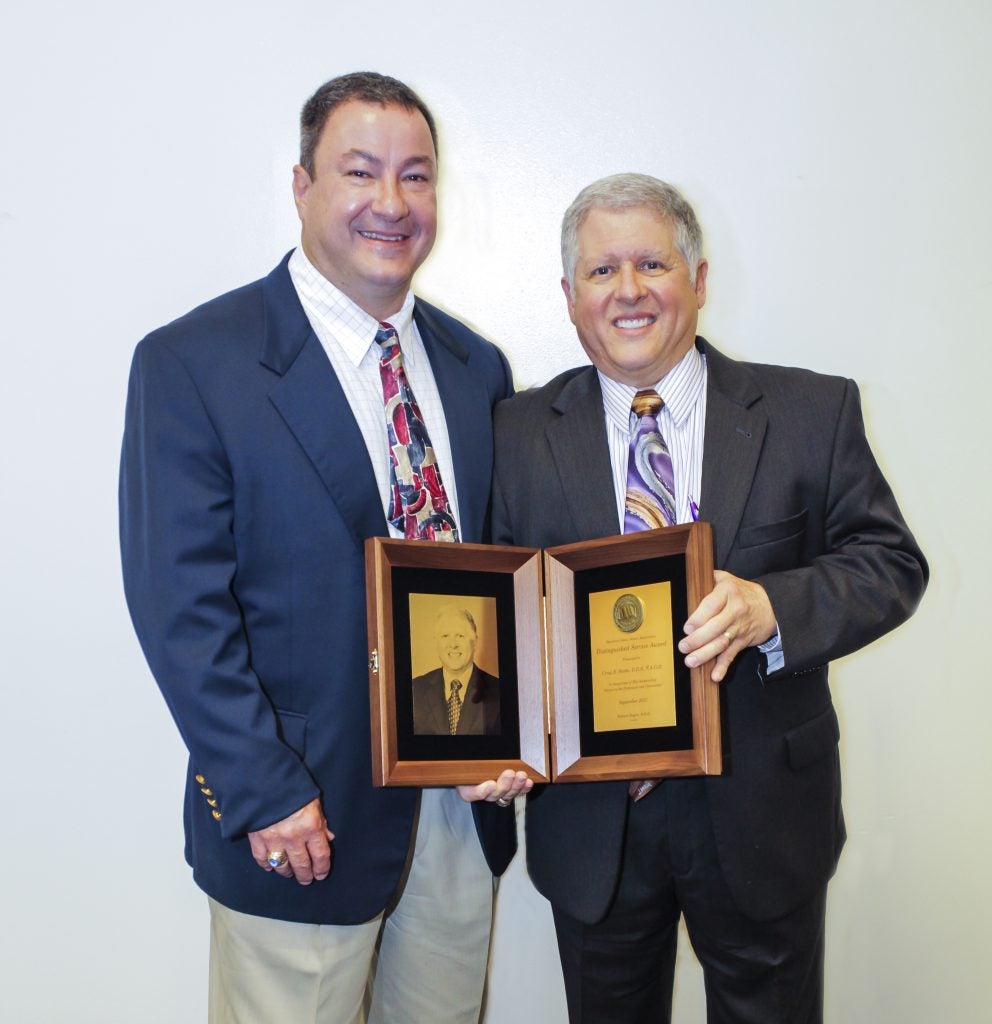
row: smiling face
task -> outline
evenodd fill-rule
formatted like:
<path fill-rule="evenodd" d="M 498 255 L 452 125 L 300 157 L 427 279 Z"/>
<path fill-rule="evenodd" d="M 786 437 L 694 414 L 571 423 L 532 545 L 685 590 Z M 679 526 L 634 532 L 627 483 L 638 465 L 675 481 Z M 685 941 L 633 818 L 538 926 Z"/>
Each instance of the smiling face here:
<path fill-rule="evenodd" d="M 595 367 L 614 380 L 639 388 L 654 386 L 685 354 L 694 343 L 699 308 L 705 303 L 706 261 L 700 260 L 693 284 L 688 267 L 675 244 L 671 226 L 665 218 L 648 207 L 616 208 L 594 207 L 584 218 L 577 233 L 578 257 L 573 282 L 561 279 L 570 317 L 584 349 Z"/>
<path fill-rule="evenodd" d="M 314 153 L 313 176 L 298 164 L 293 170 L 294 197 L 302 225 L 302 246 L 309 260 L 330 281 L 371 315 L 382 321 L 400 309 L 414 274 L 431 250 L 436 235 L 436 155 L 427 122 L 417 109 L 351 100 L 335 108 L 327 118 Z"/>
<path fill-rule="evenodd" d="M 439 656 L 444 667 L 454 674 L 461 673 L 472 666 L 477 639 L 476 630 L 465 616 L 457 611 L 441 613 L 436 622 L 435 633 Z"/>

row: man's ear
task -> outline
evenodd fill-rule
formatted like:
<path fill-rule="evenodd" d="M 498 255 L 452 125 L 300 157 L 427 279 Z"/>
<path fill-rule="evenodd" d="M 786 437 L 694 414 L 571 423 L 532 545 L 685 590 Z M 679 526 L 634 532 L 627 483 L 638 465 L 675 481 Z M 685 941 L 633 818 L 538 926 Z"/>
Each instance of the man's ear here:
<path fill-rule="evenodd" d="M 566 299 L 569 317 L 574 326 L 575 323 L 574 308 L 574 304 L 572 296 L 572 287 L 566 278 L 562 277 L 560 281 L 561 286 Z"/>
<path fill-rule="evenodd" d="M 706 300 L 706 284 L 708 269 L 708 262 L 705 260 L 700 260 L 696 271 L 695 290 L 697 298 L 697 308 L 701 309 L 704 305 Z"/>
<path fill-rule="evenodd" d="M 292 186 L 294 199 L 298 212 L 301 216 L 306 204 L 306 200 L 309 189 L 312 184 L 312 180 L 309 174 L 301 165 L 298 164 L 293 166 L 293 179 Z"/>

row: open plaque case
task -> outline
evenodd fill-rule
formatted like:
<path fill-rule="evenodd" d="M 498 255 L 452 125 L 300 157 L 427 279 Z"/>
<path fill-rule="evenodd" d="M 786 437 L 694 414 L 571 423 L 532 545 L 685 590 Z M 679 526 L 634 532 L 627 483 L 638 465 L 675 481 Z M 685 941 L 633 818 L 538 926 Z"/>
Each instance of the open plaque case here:
<path fill-rule="evenodd" d="M 689 613 L 712 587 L 712 545 L 709 524 L 696 523 L 544 550 L 373 538 L 366 541 L 371 724 L 374 785 L 448 785 L 484 781 L 506 768 L 522 769 L 538 783 L 714 774 L 721 771 L 719 688 L 704 670 L 686 668 L 676 646 Z M 462 697 L 454 718 L 447 717 L 453 678 Z"/>

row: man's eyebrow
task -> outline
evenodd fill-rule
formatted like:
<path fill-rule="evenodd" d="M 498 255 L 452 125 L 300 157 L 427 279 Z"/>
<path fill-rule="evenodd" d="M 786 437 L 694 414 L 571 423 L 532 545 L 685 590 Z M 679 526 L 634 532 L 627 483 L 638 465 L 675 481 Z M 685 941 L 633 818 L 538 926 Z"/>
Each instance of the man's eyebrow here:
<path fill-rule="evenodd" d="M 342 154 L 342 159 L 353 158 L 358 158 L 377 166 L 381 166 L 383 162 L 382 159 L 373 153 L 356 148 L 353 148 L 346 151 Z M 428 155 L 415 155 L 404 160 L 401 166 L 405 168 L 412 166 L 425 164 L 433 168 L 434 164 L 433 158 Z"/>
<path fill-rule="evenodd" d="M 342 153 L 342 159 L 353 158 L 351 157 L 362 159 L 369 163 L 378 164 L 382 163 L 381 159 L 372 153 L 355 148 L 352 148 Z"/>
<path fill-rule="evenodd" d="M 598 263 L 616 263 L 626 258 L 627 254 L 618 252 L 613 250 L 602 250 L 596 253 L 591 254 L 585 258 L 587 262 Z"/>
<path fill-rule="evenodd" d="M 407 158 L 401 165 L 403 169 L 407 169 L 413 166 L 427 165 L 432 170 L 435 165 L 434 159 L 428 155 L 417 155 Z"/>
<path fill-rule="evenodd" d="M 620 253 L 613 251 L 604 252 L 588 256 L 580 260 L 581 263 L 598 265 L 619 263 L 627 259 L 633 259 L 637 261 L 650 260 L 663 261 L 666 257 L 662 248 L 638 252 L 633 254 L 629 252 Z"/>

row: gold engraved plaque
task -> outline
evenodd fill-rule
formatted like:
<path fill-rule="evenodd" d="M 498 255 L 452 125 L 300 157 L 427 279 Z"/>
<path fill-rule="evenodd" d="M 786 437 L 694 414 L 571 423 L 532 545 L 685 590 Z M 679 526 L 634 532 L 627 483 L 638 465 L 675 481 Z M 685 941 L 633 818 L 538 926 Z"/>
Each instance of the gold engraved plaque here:
<path fill-rule="evenodd" d="M 674 656 L 673 651 L 671 583 L 660 582 L 636 587 L 590 593 L 589 598 L 593 704 L 593 729 L 597 732 L 669 727 L 676 725 Z"/>

